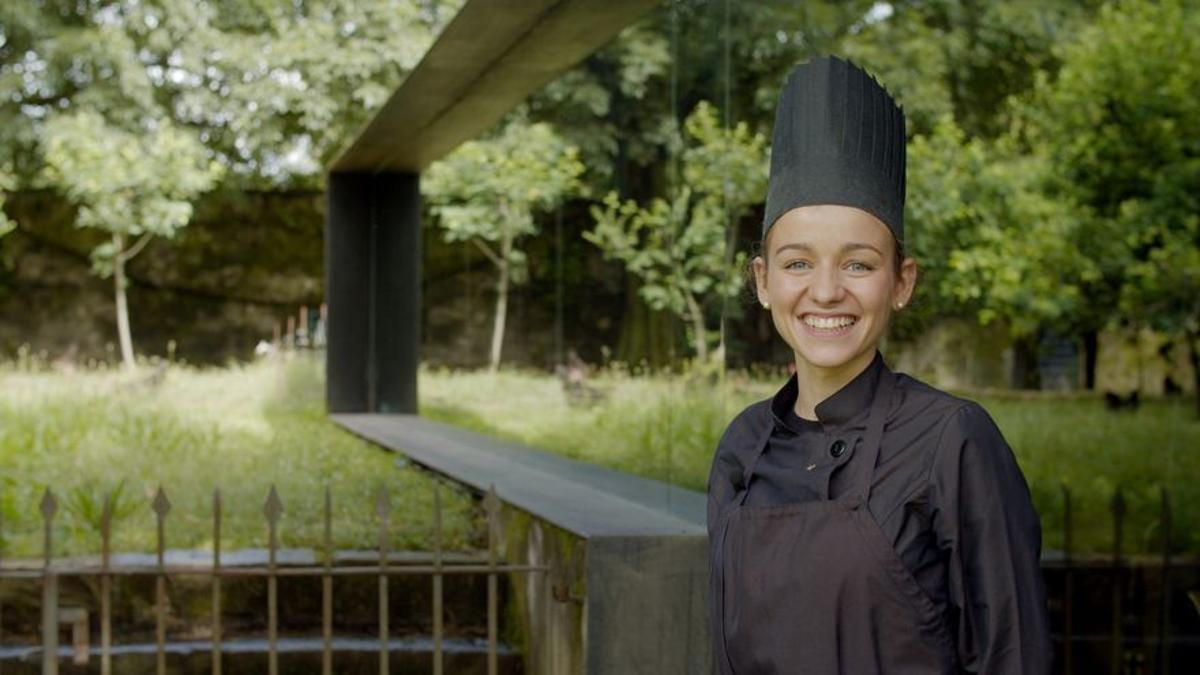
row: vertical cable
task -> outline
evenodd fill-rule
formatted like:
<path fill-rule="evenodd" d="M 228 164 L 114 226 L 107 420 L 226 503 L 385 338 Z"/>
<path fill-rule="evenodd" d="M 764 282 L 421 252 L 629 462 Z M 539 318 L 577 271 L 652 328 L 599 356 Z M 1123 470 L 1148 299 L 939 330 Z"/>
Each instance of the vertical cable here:
<path fill-rule="evenodd" d="M 670 75 L 669 102 L 673 125 L 672 140 L 667 152 L 671 153 L 669 160 L 669 200 L 672 205 L 669 217 L 674 221 L 678 216 L 678 209 L 674 208 L 680 189 L 680 153 L 682 139 L 678 99 L 678 65 L 680 53 L 678 0 L 673 0 L 670 5 L 671 61 Z M 672 502 L 673 469 L 672 462 L 674 432 L 672 403 L 678 399 L 674 390 L 676 385 L 674 371 L 677 364 L 675 347 L 677 326 L 675 313 L 670 311 L 668 319 L 669 330 L 668 337 L 668 388 L 670 395 L 665 407 L 666 427 L 665 452 L 666 456 L 667 510 L 671 512 Z M 668 250 L 674 250 L 675 233 L 680 224 L 672 221 L 668 230 Z"/>
<path fill-rule="evenodd" d="M 731 135 L 732 101 L 731 25 L 730 16 L 730 0 L 725 0 L 723 22 L 723 70 L 724 76 L 723 107 L 723 124 L 726 143 L 730 143 Z M 723 194 L 722 205 L 726 231 L 726 242 L 725 261 L 727 269 L 732 267 L 737 239 L 736 223 L 732 220 L 730 207 L 731 179 L 728 162 L 722 166 L 722 178 Z M 730 296 L 723 292 L 720 322 L 720 341 L 719 350 L 722 360 L 719 371 L 723 404 L 725 388 L 725 373 L 728 362 L 728 345 L 729 341 L 728 326 L 728 318 L 730 306 Z"/>
<path fill-rule="evenodd" d="M 563 255 L 562 206 L 560 201 L 556 208 L 555 229 L 556 238 L 555 243 L 556 293 L 555 326 L 555 367 L 564 364 L 564 323 L 563 319 L 564 309 Z"/>

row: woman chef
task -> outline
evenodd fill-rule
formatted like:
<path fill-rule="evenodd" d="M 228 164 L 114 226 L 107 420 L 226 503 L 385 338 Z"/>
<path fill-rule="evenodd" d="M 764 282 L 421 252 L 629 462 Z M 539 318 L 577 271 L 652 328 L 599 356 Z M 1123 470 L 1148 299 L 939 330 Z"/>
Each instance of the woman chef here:
<path fill-rule="evenodd" d="M 905 116 L 886 91 L 852 62 L 823 57 L 795 68 L 781 94 L 776 114 L 761 256 L 752 260 L 758 298 L 794 355 L 796 372 L 772 398 L 749 406 L 730 423 L 718 446 L 709 478 L 708 505 L 714 657 L 718 673 L 729 674 L 1047 673 L 1052 659 L 1040 562 L 1040 525 L 1025 481 L 1002 434 L 980 404 L 951 395 L 888 367 L 877 349 L 892 314 L 909 302 L 916 279 L 916 262 L 904 256 Z"/>

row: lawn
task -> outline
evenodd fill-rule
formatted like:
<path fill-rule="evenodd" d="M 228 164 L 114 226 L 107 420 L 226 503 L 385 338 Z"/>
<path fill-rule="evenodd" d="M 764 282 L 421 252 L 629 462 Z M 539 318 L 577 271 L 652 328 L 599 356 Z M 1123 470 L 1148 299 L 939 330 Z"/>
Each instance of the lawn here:
<path fill-rule="evenodd" d="M 387 488 L 392 504 L 392 546 L 424 548 L 431 538 L 433 493 L 431 476 L 412 467 L 397 467 L 397 456 L 362 441 L 336 427 L 323 416 L 323 363 L 300 356 L 223 368 L 200 369 L 172 365 L 157 385 L 150 367 L 132 376 L 115 369 L 97 368 L 64 374 L 37 363 L 0 365 L 0 529 L 5 557 L 38 557 L 42 550 L 40 503 L 44 489 L 50 485 L 60 500 L 55 532 L 57 556 L 99 551 L 99 507 L 110 490 L 118 494 L 113 538 L 115 551 L 154 551 L 155 521 L 149 504 L 161 484 L 172 504 L 164 532 L 168 548 L 211 548 L 212 492 L 220 487 L 223 502 L 222 547 L 265 547 L 268 532 L 262 510 L 270 486 L 275 483 L 285 508 L 278 530 L 282 547 L 320 547 L 322 539 L 323 490 L 329 484 L 332 493 L 334 545 L 339 548 L 367 549 L 378 545 L 378 525 L 374 508 L 377 489 Z M 459 548 L 478 541 L 479 523 L 470 497 L 461 489 L 446 484 L 441 491 L 446 546 Z"/>
<path fill-rule="evenodd" d="M 1110 552 L 1112 537 L 1111 498 L 1119 486 L 1126 502 L 1125 539 L 1127 553 L 1160 551 L 1160 487 L 1169 488 L 1174 521 L 1172 535 L 1175 552 L 1200 553 L 1200 425 L 1190 398 L 1148 400 L 1135 412 L 1110 413 L 1096 397 L 962 393 L 984 404 L 1014 449 L 1043 519 L 1044 545 L 1052 550 L 1063 546 L 1061 485 L 1071 490 L 1076 551 Z M 422 415 L 584 460 L 703 491 L 713 451 L 726 424 L 745 405 L 773 394 L 786 378 L 782 373 L 767 376 L 729 375 L 723 383 L 679 376 L 635 376 L 619 371 L 601 372 L 590 381 L 604 398 L 591 406 L 571 406 L 557 379 L 536 372 L 503 371 L 495 375 L 426 368 L 419 375 Z"/>
<path fill-rule="evenodd" d="M 119 493 L 113 548 L 122 551 L 153 551 L 155 528 L 149 503 L 162 484 L 173 505 L 165 527 L 168 548 L 210 548 L 212 490 L 220 487 L 225 505 L 222 540 L 224 548 L 265 546 L 266 526 L 261 510 L 270 484 L 276 484 L 286 509 L 279 528 L 282 546 L 319 547 L 323 486 L 333 491 L 335 547 L 367 549 L 376 545 L 375 493 L 386 486 L 394 507 L 391 536 L 398 547 L 422 548 L 431 540 L 432 478 L 332 425 L 324 416 L 322 363 L 301 357 L 210 369 L 170 366 L 160 384 L 151 383 L 153 368 L 133 375 L 102 367 L 64 375 L 42 364 L 0 365 L 0 530 L 5 558 L 41 555 L 40 501 L 44 488 L 51 485 L 61 502 L 56 531 L 56 555 L 97 552 L 99 503 L 110 490 Z M 608 370 L 589 380 L 602 398 L 591 405 L 571 405 L 557 379 L 541 373 L 502 369 L 497 375 L 423 368 L 420 373 L 421 413 L 428 417 L 629 472 L 703 491 L 713 450 L 728 420 L 748 403 L 771 395 L 783 381 L 783 374 L 731 374 L 722 381 Z M 1136 412 L 1111 413 L 1094 397 L 969 395 L 986 405 L 1016 452 L 1043 518 L 1046 547 L 1061 548 L 1062 485 L 1072 490 L 1076 549 L 1104 553 L 1111 548 L 1110 499 L 1119 486 L 1127 502 L 1126 551 L 1157 552 L 1160 540 L 1159 491 L 1165 485 L 1172 496 L 1174 550 L 1200 554 L 1200 428 L 1188 399 L 1149 400 Z M 457 548 L 479 543 L 478 513 L 465 490 L 442 483 L 446 545 Z"/>

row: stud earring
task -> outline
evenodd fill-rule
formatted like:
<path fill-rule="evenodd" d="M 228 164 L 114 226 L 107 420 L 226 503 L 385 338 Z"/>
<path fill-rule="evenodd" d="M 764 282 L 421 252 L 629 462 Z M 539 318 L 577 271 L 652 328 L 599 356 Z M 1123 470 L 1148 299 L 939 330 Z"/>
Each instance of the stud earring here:
<path fill-rule="evenodd" d="M 770 309 L 770 303 L 768 302 L 763 302 L 762 305 L 763 309 Z"/>
<path fill-rule="evenodd" d="M 898 310 L 903 308 L 905 303 L 901 302 L 896 305 L 896 309 Z"/>

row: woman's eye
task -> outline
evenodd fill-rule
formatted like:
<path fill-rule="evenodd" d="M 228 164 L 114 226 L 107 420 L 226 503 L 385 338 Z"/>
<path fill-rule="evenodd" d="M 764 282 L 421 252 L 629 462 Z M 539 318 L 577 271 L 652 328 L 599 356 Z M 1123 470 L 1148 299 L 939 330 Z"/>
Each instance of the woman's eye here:
<path fill-rule="evenodd" d="M 801 269 L 809 264 L 803 260 L 794 260 L 784 264 L 785 269 Z"/>
<path fill-rule="evenodd" d="M 855 261 L 848 264 L 848 268 L 854 272 L 867 272 L 872 271 L 873 267 L 865 263 Z"/>

